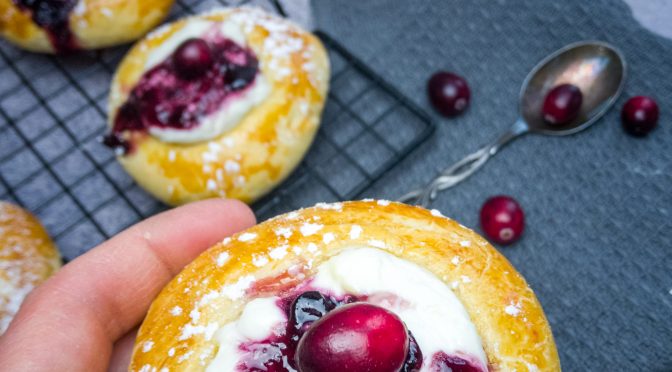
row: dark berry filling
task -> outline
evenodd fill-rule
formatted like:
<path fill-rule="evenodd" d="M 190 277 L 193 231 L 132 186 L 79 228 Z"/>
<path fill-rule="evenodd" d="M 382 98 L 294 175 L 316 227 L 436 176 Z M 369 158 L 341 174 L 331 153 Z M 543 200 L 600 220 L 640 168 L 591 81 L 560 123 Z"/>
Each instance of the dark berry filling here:
<path fill-rule="evenodd" d="M 461 357 L 448 355 L 442 352 L 439 352 L 433 356 L 432 360 L 431 369 L 432 372 L 482 372 L 481 368 L 471 363 L 467 360 Z"/>
<path fill-rule="evenodd" d="M 240 346 L 241 351 L 245 352 L 245 357 L 238 367 L 239 371 L 255 371 L 282 372 L 296 370 L 295 355 L 299 341 L 311 324 L 325 315 L 330 311 L 344 305 L 365 299 L 352 296 L 346 296 L 339 298 L 325 295 L 317 291 L 309 291 L 296 295 L 292 295 L 279 301 L 278 305 L 288 316 L 287 326 L 284 334 L 259 342 L 247 343 Z"/>
<path fill-rule="evenodd" d="M 401 372 L 415 372 L 420 371 L 421 367 L 422 367 L 423 355 L 415 338 L 409 329 L 408 335 L 409 339 L 409 345 L 407 357 L 401 370 Z"/>
<path fill-rule="evenodd" d="M 77 3 L 77 0 L 14 0 L 14 2 L 20 9 L 30 12 L 33 22 L 45 30 L 47 33 L 53 46 L 57 53 L 65 53 L 77 50 L 78 46 L 74 36 L 69 26 L 69 17 L 70 13 Z"/>
<path fill-rule="evenodd" d="M 169 58 L 143 74 L 139 81 L 130 93 L 128 99 L 120 108 L 114 121 L 112 132 L 106 137 L 115 136 L 123 139 L 122 133 L 128 131 L 144 132 L 151 127 L 169 128 L 181 130 L 188 130 L 197 126 L 202 118 L 218 110 L 225 101 L 239 93 L 253 83 L 258 72 L 258 60 L 252 51 L 242 47 L 229 39 L 219 36 L 210 40 L 190 39 L 183 42 Z M 130 145 L 126 145 L 120 150 L 123 154 L 130 150 Z"/>
<path fill-rule="evenodd" d="M 392 359 L 398 360 L 392 370 L 404 372 L 419 372 L 423 363 L 423 354 L 411 331 L 406 329 L 397 317 L 388 311 L 365 302 L 368 297 L 347 295 L 340 297 L 332 296 L 313 290 L 304 292 L 290 294 L 278 301 L 278 305 L 287 315 L 288 321 L 283 334 L 274 335 L 263 341 L 245 343 L 239 346 L 244 355 L 237 367 L 237 371 L 255 371 L 282 372 L 289 371 L 310 372 L 317 370 L 326 372 L 333 371 L 341 371 L 347 365 L 349 371 L 355 372 L 361 370 L 374 371 L 383 370 L 387 371 L 389 367 L 371 364 L 361 363 L 363 358 L 390 353 L 403 338 L 403 352 L 399 360 L 399 347 L 393 357 L 382 358 L 386 362 Z M 449 355 L 441 352 L 434 355 L 431 360 L 431 371 L 453 371 L 484 372 L 477 362 L 470 362 L 468 358 Z M 368 338 L 367 344 L 373 350 L 367 350 L 364 357 L 355 347 L 351 359 L 347 354 L 329 357 L 324 355 L 325 351 L 316 352 L 324 348 L 329 349 L 329 343 L 338 343 L 339 334 L 346 344 L 361 342 L 363 338 Z M 370 335 L 360 329 L 361 325 L 368 322 L 375 325 L 376 330 Z M 311 364 L 301 362 L 301 357 L 314 359 Z M 323 343 L 323 345 L 305 345 L 309 343 Z M 400 334 L 400 330 L 408 334 Z M 319 364 L 326 361 L 324 365 Z"/>
<path fill-rule="evenodd" d="M 298 341 L 298 337 L 303 334 L 312 323 L 318 320 L 332 310 L 336 308 L 337 303 L 330 298 L 325 296 L 317 291 L 308 291 L 297 297 L 292 304 L 289 313 L 289 327 L 293 329 L 297 338 L 295 341 Z"/>

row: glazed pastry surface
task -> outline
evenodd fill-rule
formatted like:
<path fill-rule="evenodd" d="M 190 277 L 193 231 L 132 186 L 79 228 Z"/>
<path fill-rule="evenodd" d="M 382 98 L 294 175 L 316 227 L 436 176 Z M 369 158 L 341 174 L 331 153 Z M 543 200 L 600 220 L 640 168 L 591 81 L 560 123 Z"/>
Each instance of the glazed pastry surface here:
<path fill-rule="evenodd" d="M 109 122 L 121 150 L 118 159 L 131 176 L 142 186 L 156 197 L 169 204 L 174 205 L 212 197 L 229 197 L 252 203 L 287 177 L 300 161 L 312 142 L 318 127 L 328 87 L 329 65 L 325 49 L 316 37 L 288 21 L 253 8 L 231 8 L 186 18 L 161 28 L 136 44 L 122 62 L 113 80 L 109 105 Z M 187 129 L 168 129 L 150 126 L 148 130 L 119 130 L 117 117 L 130 95 L 150 69 L 170 56 L 186 38 L 211 33 L 213 28 L 221 36 L 230 39 L 258 60 L 258 72 L 250 86 L 226 99 L 220 109 L 198 118 L 197 126 L 186 122 Z M 233 116 L 231 109 L 234 105 L 243 106 L 232 109 L 237 116 L 233 122 L 223 122 Z"/>
<path fill-rule="evenodd" d="M 241 315 L 262 299 L 289 293 L 308 282 L 320 287 L 323 265 L 362 249 L 366 252 L 377 252 L 422 269 L 453 293 L 466 313 L 477 334 L 490 371 L 560 371 L 560 365 L 552 333 L 539 302 L 524 280 L 503 256 L 479 235 L 434 211 L 386 201 L 363 201 L 319 205 L 280 216 L 226 239 L 205 252 L 183 270 L 161 293 L 153 303 L 138 335 L 131 366 L 131 370 L 206 370 L 218 356 L 219 349 L 225 345 L 220 339 L 227 326 L 241 321 Z"/>
<path fill-rule="evenodd" d="M 16 45 L 27 50 L 46 53 L 69 52 L 80 49 L 96 49 L 125 43 L 137 39 L 149 31 L 168 15 L 174 0 L 68 0 L 45 2 L 40 2 L 21 0 L 0 0 L 0 35 Z M 33 10 L 32 3 L 36 4 Z"/>
<path fill-rule="evenodd" d="M 15 205 L 5 202 L 0 202 L 0 335 L 4 332 L 27 294 L 38 285 L 54 273 L 61 266 L 60 255 L 44 229 L 36 218 L 26 211 Z"/>

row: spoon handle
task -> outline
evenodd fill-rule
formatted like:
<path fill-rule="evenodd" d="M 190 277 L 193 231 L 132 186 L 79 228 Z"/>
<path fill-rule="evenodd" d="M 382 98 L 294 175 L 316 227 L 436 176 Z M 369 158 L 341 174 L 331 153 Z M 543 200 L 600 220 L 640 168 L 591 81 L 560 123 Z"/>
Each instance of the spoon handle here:
<path fill-rule="evenodd" d="M 520 118 L 508 131 L 503 134 L 494 142 L 470 154 L 446 169 L 424 187 L 412 191 L 399 198 L 399 202 L 411 203 L 426 207 L 435 199 L 439 191 L 443 191 L 456 185 L 470 176 L 483 166 L 483 165 L 503 147 L 516 138 L 523 134 L 527 133 L 529 129 L 526 123 Z"/>

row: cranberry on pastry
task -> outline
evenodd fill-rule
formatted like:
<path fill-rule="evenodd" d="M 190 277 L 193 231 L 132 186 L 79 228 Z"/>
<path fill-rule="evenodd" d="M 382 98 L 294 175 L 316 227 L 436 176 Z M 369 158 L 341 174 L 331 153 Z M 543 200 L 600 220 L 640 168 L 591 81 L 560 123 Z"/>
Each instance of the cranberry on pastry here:
<path fill-rule="evenodd" d="M 321 205 L 280 216 L 224 240 L 201 255 L 166 286 L 153 303 L 139 331 L 130 370 L 259 371 L 298 371 L 303 372 L 358 371 L 560 371 L 559 360 L 550 327 L 533 292 L 508 261 L 480 236 L 434 211 L 386 201 L 365 201 Z"/>
<path fill-rule="evenodd" d="M 136 45 L 123 60 L 113 80 L 110 97 L 109 116 L 110 133 L 104 139 L 105 144 L 114 148 L 122 165 L 141 186 L 166 203 L 175 205 L 206 198 L 225 196 L 251 202 L 265 194 L 286 177 L 298 164 L 310 145 L 318 128 L 329 80 L 329 65 L 324 47 L 316 37 L 288 21 L 253 8 L 232 8 L 186 18 L 157 30 Z"/>
<path fill-rule="evenodd" d="M 36 218 L 22 208 L 6 202 L 0 202 L 0 335 L 5 331 L 24 299 L 30 291 L 49 277 L 61 266 L 60 255 L 44 229 Z"/>
<path fill-rule="evenodd" d="M 157 25 L 169 12 L 174 0 L 55 0 L 0 0 L 0 35 L 18 46 L 31 51 L 47 53 L 63 53 L 83 49 L 96 49 L 120 44 L 135 40 Z"/>

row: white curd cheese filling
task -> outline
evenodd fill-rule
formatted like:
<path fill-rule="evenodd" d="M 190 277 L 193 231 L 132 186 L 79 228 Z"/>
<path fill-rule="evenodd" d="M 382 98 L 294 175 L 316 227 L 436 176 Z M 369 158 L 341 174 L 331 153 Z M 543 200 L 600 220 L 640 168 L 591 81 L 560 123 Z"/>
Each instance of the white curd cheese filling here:
<path fill-rule="evenodd" d="M 441 351 L 451 355 L 466 355 L 479 361 L 481 366 L 487 366 L 487 359 L 479 336 L 466 310 L 451 289 L 426 269 L 376 248 L 362 247 L 351 247 L 319 266 L 309 287 L 337 297 L 347 294 L 368 297 L 367 302 L 386 308 L 399 316 L 414 336 L 424 357 L 422 371 L 428 371 L 434 354 Z M 278 297 L 256 298 L 246 305 L 239 319 L 219 329 L 215 334 L 219 347 L 218 353 L 207 368 L 209 372 L 235 371 L 243 356 L 239 348 L 242 343 L 264 340 L 284 332 L 287 317 L 277 305 Z"/>
<path fill-rule="evenodd" d="M 164 127 L 149 127 L 149 133 L 156 138 L 164 142 L 175 143 L 191 143 L 210 140 L 230 131 L 237 126 L 244 117 L 255 107 L 265 100 L 271 91 L 271 85 L 259 69 L 253 83 L 244 90 L 233 94 L 224 101 L 219 109 L 200 120 L 199 125 L 188 129 L 179 129 Z M 150 52 L 144 67 L 145 72 L 166 60 L 185 41 L 191 38 L 203 37 L 215 30 L 222 36 L 231 40 L 243 47 L 248 47 L 246 38 L 239 24 L 234 21 L 215 22 L 202 20 L 190 20 L 178 31 L 173 34 L 156 48 Z"/>

